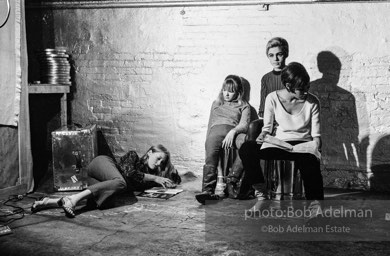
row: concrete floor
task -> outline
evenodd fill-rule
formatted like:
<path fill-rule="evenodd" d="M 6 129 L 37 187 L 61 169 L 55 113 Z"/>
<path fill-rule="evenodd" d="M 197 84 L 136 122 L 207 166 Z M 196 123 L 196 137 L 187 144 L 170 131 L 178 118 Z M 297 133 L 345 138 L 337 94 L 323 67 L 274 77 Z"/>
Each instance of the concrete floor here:
<path fill-rule="evenodd" d="M 295 234 L 287 236 L 280 234 L 267 234 L 260 231 L 264 223 L 279 224 L 307 224 L 307 220 L 300 218 L 267 218 L 266 220 L 244 221 L 245 211 L 255 204 L 256 200 L 242 200 L 225 199 L 214 204 L 200 205 L 195 201 L 194 196 L 200 189 L 200 179 L 186 178 L 181 186 L 185 191 L 167 200 L 122 196 L 117 199 L 115 207 L 105 210 L 94 210 L 84 211 L 82 204 L 78 209 L 78 215 L 73 219 L 66 218 L 62 209 L 48 209 L 35 214 L 30 214 L 30 207 L 34 199 L 26 197 L 15 203 L 24 208 L 27 213 L 23 219 L 15 221 L 8 225 L 12 228 L 13 234 L 0 236 L 0 255 L 57 255 L 170 255 L 363 255 L 390 255 L 390 222 L 378 221 L 368 221 L 360 228 L 366 236 L 357 235 L 347 236 L 340 234 L 318 237 L 315 233 L 301 238 Z M 326 201 L 335 200 L 346 200 L 353 203 L 364 201 L 385 204 L 390 196 L 385 194 L 327 189 L 326 194 Z M 38 190 L 54 196 L 60 196 L 60 193 L 51 194 L 46 188 Z M 36 193 L 29 196 L 40 195 Z M 361 241 L 367 239 L 373 241 Z"/>

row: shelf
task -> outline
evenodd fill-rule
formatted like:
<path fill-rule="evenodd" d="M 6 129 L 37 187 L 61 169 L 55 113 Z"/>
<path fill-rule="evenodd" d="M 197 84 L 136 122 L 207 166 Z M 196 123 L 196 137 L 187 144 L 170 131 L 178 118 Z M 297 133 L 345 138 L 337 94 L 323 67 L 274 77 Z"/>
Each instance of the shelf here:
<path fill-rule="evenodd" d="M 31 94 L 53 94 L 55 93 L 62 94 L 60 103 L 61 105 L 61 111 L 60 115 L 61 121 L 61 126 L 66 126 L 67 124 L 67 95 L 70 91 L 70 85 L 48 84 L 29 84 L 28 89 L 28 93 Z"/>
<path fill-rule="evenodd" d="M 69 93 L 70 91 L 70 85 L 66 85 L 50 84 L 29 84 L 28 89 L 29 94 L 42 94 L 61 93 Z"/>

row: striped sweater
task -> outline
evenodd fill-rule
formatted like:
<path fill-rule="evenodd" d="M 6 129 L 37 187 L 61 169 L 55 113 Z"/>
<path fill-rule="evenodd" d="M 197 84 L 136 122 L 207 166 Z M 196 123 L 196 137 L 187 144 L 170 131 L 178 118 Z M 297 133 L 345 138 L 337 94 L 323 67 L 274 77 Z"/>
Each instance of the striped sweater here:
<path fill-rule="evenodd" d="M 260 104 L 258 113 L 259 117 L 263 117 L 264 113 L 264 110 L 265 100 L 268 94 L 272 92 L 277 90 L 284 89 L 284 87 L 281 82 L 281 71 L 274 71 L 274 70 L 264 75 L 261 80 L 261 81 Z"/>

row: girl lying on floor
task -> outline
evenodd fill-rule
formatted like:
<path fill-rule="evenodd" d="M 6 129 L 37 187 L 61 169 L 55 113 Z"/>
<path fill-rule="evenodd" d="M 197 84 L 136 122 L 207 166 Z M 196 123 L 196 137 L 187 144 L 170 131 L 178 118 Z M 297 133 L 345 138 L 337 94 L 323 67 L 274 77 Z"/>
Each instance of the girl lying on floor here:
<path fill-rule="evenodd" d="M 60 198 L 49 198 L 47 197 L 33 203 L 31 210 L 34 213 L 43 209 L 57 207 L 62 207 L 66 216 L 71 218 L 75 217 L 75 207 L 79 201 L 88 198 L 87 204 L 94 203 L 99 208 L 105 208 L 110 202 L 114 195 L 118 194 L 127 190 L 143 190 L 160 185 L 167 188 L 171 188 L 181 183 L 181 179 L 170 160 L 170 153 L 164 146 L 160 145 L 152 146 L 140 159 L 135 151 L 130 151 L 121 158 L 118 165 L 111 157 L 102 155 L 95 157 L 87 167 L 88 179 L 88 188 L 78 193 Z"/>

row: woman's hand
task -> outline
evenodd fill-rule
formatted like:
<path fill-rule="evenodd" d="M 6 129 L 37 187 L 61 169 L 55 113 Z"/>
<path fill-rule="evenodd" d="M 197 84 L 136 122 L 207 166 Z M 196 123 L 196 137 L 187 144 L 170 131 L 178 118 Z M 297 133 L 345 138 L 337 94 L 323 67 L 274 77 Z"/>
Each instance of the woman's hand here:
<path fill-rule="evenodd" d="M 265 142 L 264 141 L 265 136 L 268 135 L 268 132 L 261 132 L 259 136 L 257 137 L 256 142 L 261 143 Z"/>
<path fill-rule="evenodd" d="M 313 139 L 317 144 L 319 153 L 320 151 L 321 153 L 322 144 L 321 137 L 314 137 Z"/>
<path fill-rule="evenodd" d="M 154 182 L 155 182 L 161 185 L 165 188 L 171 188 L 175 187 L 175 185 L 172 180 L 169 179 L 164 177 L 156 176 L 155 177 Z"/>
<path fill-rule="evenodd" d="M 233 129 L 231 130 L 230 130 L 228 134 L 227 134 L 222 142 L 222 148 L 227 149 L 233 146 L 234 140 L 236 133 L 237 132 Z"/>

